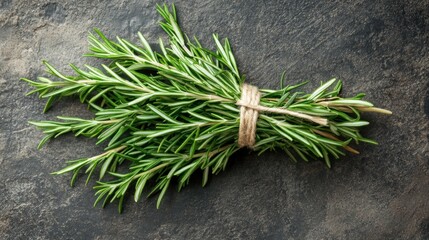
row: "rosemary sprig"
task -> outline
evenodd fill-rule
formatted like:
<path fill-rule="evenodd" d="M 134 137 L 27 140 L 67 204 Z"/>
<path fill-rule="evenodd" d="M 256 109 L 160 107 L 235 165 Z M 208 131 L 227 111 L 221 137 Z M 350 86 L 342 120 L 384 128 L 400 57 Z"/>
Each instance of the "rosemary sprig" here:
<path fill-rule="evenodd" d="M 37 81 L 23 79 L 36 89 L 27 94 L 37 93 L 47 101 L 44 111 L 48 110 L 52 103 L 64 96 L 76 95 L 95 112 L 95 118 L 90 120 L 73 117 L 57 117 L 62 121 L 49 121 L 29 122 L 42 130 L 46 135 L 39 144 L 39 148 L 50 139 L 71 132 L 75 134 L 98 139 L 97 144 L 105 142 L 107 146 L 104 153 L 97 156 L 69 161 L 67 166 L 53 174 L 72 173 L 71 185 L 82 170 L 88 175 L 87 182 L 95 171 L 99 179 L 95 187 L 97 197 L 95 204 L 103 200 L 103 205 L 118 199 L 120 210 L 125 193 L 134 191 L 134 200 L 139 201 L 148 181 L 152 179 L 155 184 L 149 195 L 159 192 L 157 208 L 160 203 L 172 179 L 178 179 L 179 190 L 188 183 L 191 175 L 196 171 L 203 171 L 202 185 L 206 185 L 209 174 L 217 174 L 226 167 L 230 156 L 238 150 L 237 137 L 239 126 L 239 109 L 236 104 L 240 99 L 244 77 L 240 74 L 228 40 L 220 41 L 217 35 L 213 35 L 216 51 L 205 48 L 195 39 L 191 41 L 181 30 L 178 24 L 174 4 L 170 9 L 165 5 L 156 8 L 164 20 L 160 25 L 170 38 L 168 47 L 159 39 L 159 52 L 154 51 L 143 36 L 139 32 L 140 46 L 118 37 L 114 41 L 107 38 L 98 30 L 89 35 L 90 51 L 86 56 L 112 60 L 110 65 L 99 68 L 88 66 L 84 69 L 71 65 L 75 75 L 69 77 L 58 71 L 47 62 L 43 62 L 49 74 L 59 80 L 55 81 L 40 76 Z M 342 85 L 340 80 L 331 79 L 309 94 L 295 90 L 303 84 L 282 87 L 278 90 L 261 89 L 260 108 L 278 108 L 329 120 L 327 125 L 319 125 L 299 117 L 275 113 L 259 113 L 255 150 L 262 153 L 268 150 L 281 149 L 295 162 L 298 156 L 305 161 L 312 159 L 323 159 L 327 166 L 331 167 L 331 159 L 344 155 L 344 150 L 354 153 L 359 153 L 348 145 L 351 141 L 377 144 L 372 140 L 362 137 L 358 128 L 370 123 L 361 119 L 360 112 L 371 111 L 386 113 L 390 111 L 373 107 L 372 103 L 362 100 L 365 94 L 359 94 L 351 98 L 343 98 L 339 96 Z M 127 165 L 128 172 L 118 172 L 118 165 Z M 114 177 L 110 182 L 105 180 L 106 172 Z"/>

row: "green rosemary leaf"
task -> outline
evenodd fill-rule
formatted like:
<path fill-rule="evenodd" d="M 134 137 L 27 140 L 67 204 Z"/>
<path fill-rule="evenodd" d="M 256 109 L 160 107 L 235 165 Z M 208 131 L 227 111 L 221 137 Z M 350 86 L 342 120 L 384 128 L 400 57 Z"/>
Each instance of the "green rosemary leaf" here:
<path fill-rule="evenodd" d="M 336 79 L 332 79 L 330 80 L 322 85 L 322 86 L 315 90 L 307 99 L 308 100 L 313 100 L 319 98 L 322 93 L 328 88 L 336 81 Z"/>

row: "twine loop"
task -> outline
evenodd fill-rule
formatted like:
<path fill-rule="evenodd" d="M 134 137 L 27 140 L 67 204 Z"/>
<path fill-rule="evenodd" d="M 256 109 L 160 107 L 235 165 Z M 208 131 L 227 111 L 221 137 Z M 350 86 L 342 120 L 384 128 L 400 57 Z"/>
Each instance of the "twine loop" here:
<path fill-rule="evenodd" d="M 256 139 L 256 133 L 257 123 L 259 112 L 268 112 L 288 115 L 299 118 L 314 122 L 315 123 L 326 126 L 328 125 L 328 120 L 324 118 L 313 116 L 290 110 L 283 108 L 272 108 L 259 105 L 260 101 L 261 94 L 258 88 L 249 84 L 243 84 L 242 86 L 241 99 L 236 103 L 240 108 L 240 120 L 238 142 L 239 147 L 247 147 L 253 149 Z"/>
<path fill-rule="evenodd" d="M 259 111 L 247 106 L 258 106 L 260 101 L 260 93 L 258 88 L 254 86 L 247 84 L 243 84 L 242 88 L 241 97 L 238 105 L 241 105 L 240 110 L 240 117 L 239 134 L 238 143 L 240 147 L 247 147 L 252 148 L 255 143 L 256 133 L 256 125 L 259 113 Z"/>

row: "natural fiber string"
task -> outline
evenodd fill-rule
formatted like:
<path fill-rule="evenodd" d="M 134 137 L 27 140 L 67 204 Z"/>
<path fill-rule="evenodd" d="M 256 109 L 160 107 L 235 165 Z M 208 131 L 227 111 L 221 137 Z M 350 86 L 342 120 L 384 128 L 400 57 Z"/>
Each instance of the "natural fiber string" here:
<path fill-rule="evenodd" d="M 259 105 L 261 95 L 258 88 L 254 86 L 247 84 L 243 84 L 241 94 L 241 98 L 236 104 L 240 106 L 240 120 L 239 131 L 238 144 L 240 147 L 244 147 L 253 148 L 256 140 L 256 128 L 259 112 L 268 112 L 288 115 L 308 120 L 316 123 L 322 125 L 328 125 L 328 120 L 324 118 L 309 115 L 297 112 L 282 108 L 272 108 Z"/>
<path fill-rule="evenodd" d="M 258 88 L 254 86 L 247 84 L 243 84 L 242 89 L 241 98 L 240 102 L 244 104 L 236 104 L 241 105 L 240 112 L 240 117 L 239 134 L 238 143 L 240 147 L 247 147 L 252 148 L 255 143 L 256 131 L 256 125 L 259 113 L 258 110 L 246 106 L 258 106 L 260 99 L 260 93 Z"/>

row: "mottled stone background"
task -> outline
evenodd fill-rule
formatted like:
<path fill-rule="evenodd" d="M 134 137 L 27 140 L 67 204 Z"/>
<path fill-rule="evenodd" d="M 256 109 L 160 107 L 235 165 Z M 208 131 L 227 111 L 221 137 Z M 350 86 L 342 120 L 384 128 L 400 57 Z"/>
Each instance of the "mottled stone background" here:
<path fill-rule="evenodd" d="M 227 171 L 211 178 L 207 187 L 201 189 L 199 177 L 180 193 L 171 188 L 159 211 L 155 207 L 155 197 L 135 204 L 131 199 L 126 201 L 124 214 L 118 214 L 115 203 L 104 209 L 92 207 L 94 190 L 80 178 L 76 187 L 69 187 L 69 176 L 53 176 L 48 174 L 65 166 L 65 160 L 93 155 L 102 151 L 102 147 L 94 147 L 95 141 L 66 136 L 51 142 L 39 152 L 36 147 L 43 134 L 27 124 L 28 120 L 51 119 L 58 115 L 92 116 L 76 99 L 64 99 L 47 114 L 42 114 L 43 104 L 36 96 L 23 96 L 30 88 L 18 79 L 22 77 L 34 78 L 45 73 L 40 60 L 47 59 L 62 70 L 69 72 L 68 64 L 100 63 L 80 56 L 87 50 L 86 33 L 96 26 L 111 36 L 120 35 L 135 41 L 137 31 L 142 31 L 152 43 L 163 33 L 157 25 L 160 19 L 155 10 L 156 1 L 131 0 L 66 1 L 0 0 L 0 239 L 290 239 L 429 239 L 429 147 L 428 143 L 429 133 L 429 4 L 427 0 L 401 1 L 289 1 L 214 1 L 176 1 L 180 22 L 187 33 L 198 36 L 205 45 L 213 46 L 210 35 L 215 32 L 231 40 L 241 70 L 250 82 L 260 87 L 275 88 L 284 69 L 291 84 L 310 79 L 307 89 L 315 88 L 320 81 L 336 77 L 344 80 L 344 95 L 367 92 L 367 99 L 394 112 L 392 116 L 365 115 L 372 123 L 363 131 L 366 135 L 379 141 L 379 146 L 360 145 L 361 155 L 349 155 L 334 163 L 332 169 L 328 169 L 320 162 L 292 164 L 282 152 L 267 153 L 259 156 L 242 151 L 231 160 Z"/>

